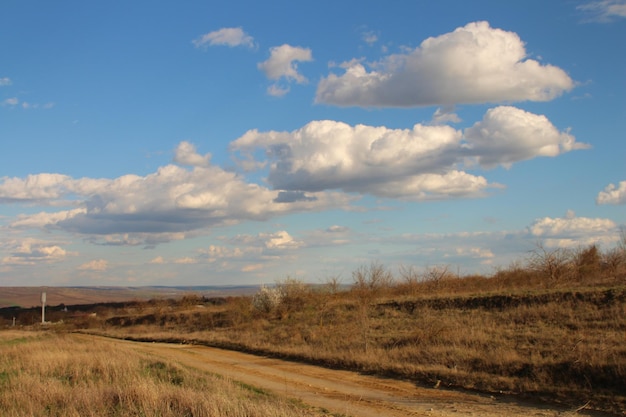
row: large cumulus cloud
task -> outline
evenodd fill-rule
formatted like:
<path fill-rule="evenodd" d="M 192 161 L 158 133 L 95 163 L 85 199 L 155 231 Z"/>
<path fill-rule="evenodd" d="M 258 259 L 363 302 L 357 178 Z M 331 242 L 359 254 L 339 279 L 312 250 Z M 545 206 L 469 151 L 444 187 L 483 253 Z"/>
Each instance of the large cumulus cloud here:
<path fill-rule="evenodd" d="M 488 168 L 498 165 L 509 166 L 515 162 L 542 156 L 556 156 L 562 153 L 587 147 L 567 132 L 560 132 L 545 116 L 537 115 L 509 106 L 503 106 L 488 110 L 483 120 L 463 132 L 448 126 L 429 126 L 417 124 L 410 129 L 391 129 L 386 127 L 361 125 L 352 126 L 341 122 L 328 120 L 314 121 L 292 132 L 278 131 L 260 132 L 256 130 L 249 131 L 231 144 L 231 150 L 239 152 L 245 166 L 269 166 L 268 181 L 275 189 L 312 192 L 333 189 L 385 197 L 418 200 L 482 196 L 488 187 L 499 185 L 490 183 L 483 177 L 466 171 L 475 164 Z M 263 149 L 264 155 L 259 157 L 257 149 Z"/>
<path fill-rule="evenodd" d="M 492 27 L 486 22 L 474 22 L 443 35 L 426 39 L 416 48 L 405 53 L 390 55 L 370 65 L 369 71 L 361 60 L 352 60 L 341 65 L 344 71 L 342 75 L 330 74 L 319 82 L 315 102 L 344 106 L 385 107 L 403 107 L 441 105 L 449 105 L 457 103 L 483 103 L 509 101 L 544 101 L 551 100 L 574 87 L 574 81 L 561 69 L 552 65 L 543 65 L 536 60 L 528 58 L 524 44 L 517 34 Z"/>
<path fill-rule="evenodd" d="M 13 230 L 35 228 L 50 230 L 62 230 L 85 235 L 102 236 L 97 243 L 116 245 L 157 244 L 165 241 L 182 239 L 188 233 L 198 233 L 217 225 L 226 225 L 248 220 L 265 220 L 278 215 L 304 211 L 312 211 L 349 205 L 350 198 L 341 194 L 324 192 L 305 194 L 302 198 L 283 201 L 279 199 L 280 192 L 247 181 L 242 176 L 209 164 L 209 155 L 199 155 L 192 144 L 182 141 L 175 153 L 175 161 L 194 166 L 190 167 L 173 164 L 160 167 L 156 172 L 144 176 L 126 175 L 112 179 L 74 179 L 66 175 L 52 174 L 38 174 L 23 178 L 0 178 L 0 197 L 6 202 L 45 203 L 51 206 L 70 205 L 75 207 L 64 210 L 49 210 L 33 214 L 21 214 L 6 226 Z"/>

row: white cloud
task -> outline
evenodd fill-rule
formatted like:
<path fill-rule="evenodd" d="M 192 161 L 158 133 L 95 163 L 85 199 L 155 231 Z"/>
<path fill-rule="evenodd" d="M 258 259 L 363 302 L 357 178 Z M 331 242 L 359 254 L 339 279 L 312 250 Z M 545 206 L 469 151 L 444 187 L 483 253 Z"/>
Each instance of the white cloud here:
<path fill-rule="evenodd" d="M 463 164 L 479 162 L 483 166 L 489 167 L 500 164 L 507 166 L 515 162 L 540 156 L 554 156 L 576 149 L 582 149 L 588 146 L 577 142 L 572 135 L 558 131 L 547 118 L 510 107 L 498 107 L 488 111 L 483 120 L 463 133 L 449 126 L 429 126 L 417 124 L 411 129 L 393 129 L 361 125 L 351 126 L 345 123 L 327 120 L 311 122 L 299 129 L 288 132 L 250 130 L 231 144 L 231 150 L 239 152 L 248 166 L 255 155 L 259 166 L 269 166 L 268 182 L 275 188 L 292 192 L 336 189 L 384 197 L 420 200 L 484 196 L 486 188 L 500 186 L 489 182 L 483 177 L 460 171 Z M 254 154 L 257 149 L 264 149 L 264 155 Z"/>
<path fill-rule="evenodd" d="M 181 258 L 176 258 L 173 262 L 176 264 L 193 264 L 197 263 L 197 260 L 193 258 L 189 257 L 183 257 Z"/>
<path fill-rule="evenodd" d="M 378 38 L 377 34 L 373 31 L 366 31 L 361 34 L 364 42 L 371 46 L 377 42 Z"/>
<path fill-rule="evenodd" d="M 55 212 L 50 213 L 46 212 L 42 212 L 30 215 L 21 214 L 17 216 L 17 219 L 9 223 L 10 227 L 15 229 L 28 228 L 44 228 L 49 225 L 58 223 L 72 218 L 77 215 L 86 213 L 86 208 L 77 208 L 77 209 Z"/>
<path fill-rule="evenodd" d="M 462 121 L 455 112 L 455 106 L 444 106 L 446 107 L 441 107 L 436 110 L 432 118 L 431 124 L 439 124 L 458 123 Z"/>
<path fill-rule="evenodd" d="M 232 149 L 246 154 L 257 148 L 263 148 L 270 163 L 269 182 L 277 189 L 288 190 L 317 191 L 325 189 L 342 189 L 349 192 L 368 192 L 391 181 L 400 181 L 411 176 L 439 171 L 450 163 L 450 157 L 446 155 L 446 150 L 456 150 L 461 139 L 461 133 L 447 126 L 429 126 L 415 125 L 413 129 L 392 129 L 362 125 L 351 126 L 341 122 L 323 120 L 311 122 L 292 132 L 267 132 L 249 131 L 230 145 Z"/>
<path fill-rule="evenodd" d="M 49 242 L 42 240 L 31 238 L 25 238 L 20 240 L 9 240 L 2 243 L 3 248 L 9 255 L 1 259 L 0 264 L 7 265 L 34 265 L 38 263 L 42 263 L 58 262 L 63 260 L 68 256 L 76 254 L 67 251 L 61 247 L 59 243 Z"/>
<path fill-rule="evenodd" d="M 528 229 L 530 234 L 545 241 L 546 246 L 551 247 L 575 247 L 581 245 L 585 245 L 599 243 L 607 244 L 616 242 L 619 238 L 618 228 L 615 222 L 609 219 L 598 218 L 576 217 L 574 211 L 568 211 L 565 217 L 561 218 L 554 218 L 546 217 L 536 220 Z"/>
<path fill-rule="evenodd" d="M 495 255 L 493 254 L 492 250 L 480 247 L 459 247 L 455 249 L 457 255 L 461 256 L 465 256 L 473 258 L 489 259 L 494 258 Z"/>
<path fill-rule="evenodd" d="M 78 270 L 87 271 L 106 271 L 108 268 L 108 261 L 107 261 L 103 259 L 97 259 L 85 263 L 77 267 Z"/>
<path fill-rule="evenodd" d="M 6 77 L 2 77 L 1 79 L 0 77 L 0 87 L 5 86 L 13 85 L 12 84 L 12 82 L 10 78 Z"/>
<path fill-rule="evenodd" d="M 295 47 L 284 43 L 283 45 L 270 48 L 270 57 L 265 61 L 258 64 L 258 68 L 263 71 L 268 79 L 277 80 L 283 78 L 289 81 L 294 81 L 300 84 L 306 83 L 308 79 L 298 72 L 297 62 L 307 62 L 313 60 L 311 50 L 308 48 Z"/>
<path fill-rule="evenodd" d="M 489 184 L 485 177 L 472 175 L 458 170 L 454 170 L 441 174 L 425 174 L 410 176 L 401 180 L 390 180 L 386 183 L 374 184 L 368 191 L 377 196 L 384 197 L 417 200 L 422 201 L 455 198 L 472 198 L 485 196 L 485 190 L 490 187 L 495 188 L 502 188 L 497 184 Z"/>
<path fill-rule="evenodd" d="M 354 232 L 347 226 L 333 225 L 324 229 L 318 229 L 307 232 L 304 238 L 307 247 L 322 247 L 326 248 L 330 246 L 345 245 L 351 242 L 353 237 Z"/>
<path fill-rule="evenodd" d="M 0 102 L 0 106 L 5 107 L 9 106 L 12 108 L 18 106 L 25 110 L 36 109 L 40 108 L 47 109 L 54 107 L 54 103 L 47 103 L 41 106 L 40 104 L 21 101 L 16 97 L 12 97 L 4 100 Z"/>
<path fill-rule="evenodd" d="M 250 48 L 254 48 L 255 46 L 253 37 L 245 33 L 241 27 L 234 28 L 224 28 L 207 33 L 192 41 L 193 44 L 198 48 L 206 48 L 209 46 L 213 46 L 222 45 L 231 47 L 242 46 Z"/>
<path fill-rule="evenodd" d="M 250 247 L 255 247 L 262 248 L 264 251 L 269 250 L 286 250 L 295 249 L 303 246 L 303 242 L 294 239 L 288 232 L 283 230 L 272 233 L 260 233 L 256 235 L 239 235 L 232 239 L 231 242 L 240 245 L 244 245 Z"/>
<path fill-rule="evenodd" d="M 0 103 L 3 106 L 15 106 L 19 104 L 19 100 L 15 97 L 11 98 L 8 98 L 1 102 Z"/>
<path fill-rule="evenodd" d="M 0 203 L 36 202 L 40 203 L 61 198 L 62 196 L 69 195 L 74 193 L 80 195 L 89 195 L 99 188 L 103 187 L 111 181 L 109 180 L 84 178 L 75 180 L 66 175 L 51 173 L 43 173 L 30 175 L 25 178 L 9 177 L 0 177 Z"/>
<path fill-rule="evenodd" d="M 288 87 L 282 87 L 277 84 L 271 84 L 267 89 L 267 94 L 271 96 L 277 97 L 281 97 L 288 93 L 291 89 Z"/>
<path fill-rule="evenodd" d="M 165 262 L 164 258 L 162 256 L 158 256 L 149 261 L 150 264 L 164 264 Z"/>
<path fill-rule="evenodd" d="M 612 204 L 621 205 L 626 204 L 626 180 L 624 181 L 620 181 L 617 186 L 611 183 L 602 191 L 598 195 L 596 199 L 596 204 Z"/>
<path fill-rule="evenodd" d="M 316 95 L 316 102 L 344 106 L 403 107 L 441 105 L 450 105 L 458 103 L 483 103 L 507 101 L 544 101 L 551 100 L 574 87 L 573 80 L 561 69 L 551 65 L 542 65 L 535 60 L 528 59 L 524 44 L 516 33 L 491 28 L 487 22 L 474 22 L 443 35 L 426 39 L 419 47 L 406 53 L 392 55 L 370 65 L 370 71 L 359 61 L 353 60 L 343 65 L 345 72 L 341 75 L 331 74 L 319 82 Z"/>
<path fill-rule="evenodd" d="M 209 153 L 202 155 L 198 154 L 194 145 L 186 141 L 182 141 L 178 146 L 175 151 L 174 163 L 175 162 L 181 165 L 194 166 L 200 166 L 198 167 L 207 166 L 210 164 L 211 154 Z"/>
<path fill-rule="evenodd" d="M 489 167 L 497 165 L 510 166 L 512 163 L 540 156 L 546 156 L 553 157 L 573 150 L 590 148 L 587 144 L 576 142 L 575 137 L 566 132 L 560 132 L 545 116 L 535 114 L 510 106 L 500 106 L 488 110 L 482 120 L 465 130 L 465 137 L 471 153 L 475 154 L 479 163 L 484 166 Z"/>
<path fill-rule="evenodd" d="M 331 207 L 347 207 L 353 198 L 337 193 L 323 192 L 281 197 L 281 190 L 275 191 L 253 183 L 246 182 L 244 178 L 233 172 L 229 172 L 209 164 L 209 155 L 199 156 L 192 144 L 184 143 L 177 148 L 176 158 L 182 163 L 196 165 L 189 169 L 175 165 L 167 165 L 146 176 L 128 175 L 113 179 L 75 179 L 61 174 L 44 174 L 32 175 L 25 178 L 0 178 L 0 203 L 45 203 L 51 206 L 64 204 L 74 206 L 69 210 L 50 211 L 19 216 L 7 226 L 13 229 L 36 228 L 46 230 L 62 230 L 89 236 L 92 243 L 107 245 L 153 245 L 204 233 L 210 228 L 217 225 L 228 225 L 248 220 L 266 220 L 275 216 L 296 212 L 321 210 Z"/>
<path fill-rule="evenodd" d="M 626 0 L 602 0 L 600 1 L 593 1 L 577 6 L 577 9 L 587 14 L 589 21 L 602 22 L 609 22 L 617 18 L 626 18 Z"/>
<path fill-rule="evenodd" d="M 270 235 L 262 236 L 266 238 L 265 246 L 270 249 L 294 249 L 299 247 L 303 245 L 303 242 L 295 240 L 288 232 L 284 231 L 279 231 Z"/>
<path fill-rule="evenodd" d="M 236 258 L 240 258 L 244 255 L 244 251 L 239 248 L 230 248 L 225 246 L 211 245 L 207 248 L 198 250 L 201 256 L 206 258 L 208 262 L 214 262 L 219 260 Z"/>
<path fill-rule="evenodd" d="M 259 271 L 267 267 L 267 265 L 259 263 L 255 263 L 257 264 L 248 264 L 244 266 L 241 268 L 241 272 L 252 272 Z"/>

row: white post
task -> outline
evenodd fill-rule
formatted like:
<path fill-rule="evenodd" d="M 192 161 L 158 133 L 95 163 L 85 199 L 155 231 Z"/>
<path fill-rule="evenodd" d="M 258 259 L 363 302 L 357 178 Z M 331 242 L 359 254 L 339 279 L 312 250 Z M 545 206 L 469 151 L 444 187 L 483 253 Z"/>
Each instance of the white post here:
<path fill-rule="evenodd" d="M 45 310 L 46 296 L 46 292 L 42 292 L 41 296 L 42 310 L 42 324 L 46 323 L 45 322 Z"/>

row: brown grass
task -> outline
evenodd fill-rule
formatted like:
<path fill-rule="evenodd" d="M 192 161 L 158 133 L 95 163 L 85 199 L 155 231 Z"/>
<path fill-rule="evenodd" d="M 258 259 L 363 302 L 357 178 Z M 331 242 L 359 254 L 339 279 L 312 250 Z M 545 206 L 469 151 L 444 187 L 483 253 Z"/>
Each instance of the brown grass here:
<path fill-rule="evenodd" d="M 43 416 L 162 416 L 276 416 L 289 417 L 322 415 L 249 387 L 242 386 L 216 376 L 189 369 L 168 361 L 140 354 L 130 348 L 125 348 L 107 341 L 83 342 L 60 334 L 40 333 L 35 337 L 26 337 L 27 333 L 8 332 L 2 331 L 0 336 L 0 414 L 4 417 Z"/>

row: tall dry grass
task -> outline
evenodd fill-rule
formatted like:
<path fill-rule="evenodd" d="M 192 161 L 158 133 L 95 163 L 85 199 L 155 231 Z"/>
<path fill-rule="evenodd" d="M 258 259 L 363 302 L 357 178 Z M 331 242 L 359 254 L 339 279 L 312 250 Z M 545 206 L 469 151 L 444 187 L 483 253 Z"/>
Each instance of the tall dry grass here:
<path fill-rule="evenodd" d="M 267 394 L 241 386 L 213 375 L 209 375 L 180 366 L 175 363 L 141 354 L 133 350 L 107 341 L 87 342 L 57 334 L 39 333 L 39 337 L 28 337 L 16 332 L 0 332 L 0 413 L 3 417 L 48 416 L 69 417 L 100 416 L 158 416 L 162 417 L 221 416 L 279 416 L 288 417 L 321 415 Z"/>

